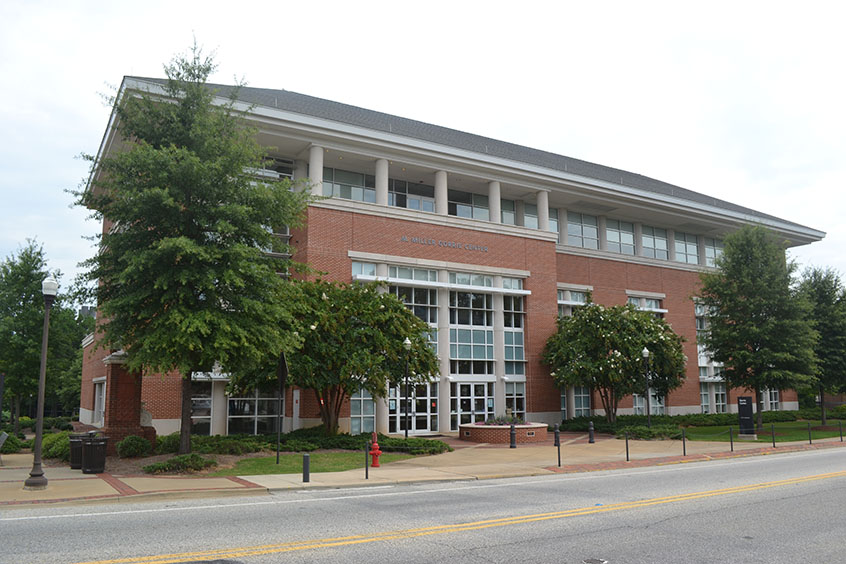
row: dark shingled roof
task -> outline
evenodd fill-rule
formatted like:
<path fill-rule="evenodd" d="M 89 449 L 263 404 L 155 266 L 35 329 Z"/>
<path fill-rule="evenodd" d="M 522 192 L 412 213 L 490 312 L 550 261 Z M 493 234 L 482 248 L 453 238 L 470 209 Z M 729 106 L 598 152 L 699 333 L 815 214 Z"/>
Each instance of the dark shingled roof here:
<path fill-rule="evenodd" d="M 444 127 L 289 91 L 249 87 L 240 87 L 238 99 L 247 103 L 286 111 L 442 145 L 454 148 L 541 167 L 672 197 L 764 219 L 772 220 L 804 229 L 809 228 L 758 211 L 638 174 L 573 158 Z M 208 84 L 224 97 L 230 95 L 234 87 L 230 85 Z M 138 77 L 126 77 L 161 84 L 166 80 Z"/>

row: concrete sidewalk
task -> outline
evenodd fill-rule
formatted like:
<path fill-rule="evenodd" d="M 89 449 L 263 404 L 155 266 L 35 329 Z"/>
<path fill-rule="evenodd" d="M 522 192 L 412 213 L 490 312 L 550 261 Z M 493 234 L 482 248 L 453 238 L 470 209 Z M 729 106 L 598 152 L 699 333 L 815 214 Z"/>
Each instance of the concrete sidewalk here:
<path fill-rule="evenodd" d="M 49 482 L 47 489 L 40 491 L 25 491 L 22 486 L 32 467 L 32 454 L 3 455 L 0 470 L 0 508 L 28 507 L 38 504 L 70 504 L 137 501 L 147 499 L 252 495 L 281 490 L 355 487 L 407 483 L 487 479 L 651 466 L 846 446 L 837 439 L 820 439 L 810 446 L 807 442 L 781 443 L 775 449 L 765 443 L 735 442 L 733 453 L 726 442 L 687 442 L 687 456 L 682 456 L 682 441 L 630 441 L 630 462 L 626 461 L 625 441 L 599 435 L 595 444 L 588 444 L 586 435 L 561 433 L 561 467 L 557 467 L 557 450 L 550 439 L 544 443 L 511 449 L 506 445 L 469 444 L 452 436 L 437 437 L 456 448 L 451 453 L 413 458 L 370 469 L 366 480 L 364 468 L 340 472 L 311 473 L 310 482 L 303 483 L 301 474 L 287 474 L 229 477 L 175 476 L 120 476 L 107 473 L 88 475 L 64 466 L 43 466 Z"/>

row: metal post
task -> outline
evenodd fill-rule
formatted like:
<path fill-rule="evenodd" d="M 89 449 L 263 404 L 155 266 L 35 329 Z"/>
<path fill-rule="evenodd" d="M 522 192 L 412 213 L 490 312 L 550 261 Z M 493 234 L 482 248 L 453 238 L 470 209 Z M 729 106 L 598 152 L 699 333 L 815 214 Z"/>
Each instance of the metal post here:
<path fill-rule="evenodd" d="M 554 428 L 554 444 L 557 448 L 558 462 L 558 467 L 561 467 L 561 457 L 560 438 L 560 434 L 559 425 L 555 423 Z"/>
<path fill-rule="evenodd" d="M 733 429 L 730 425 L 729 430 L 730 436 L 731 452 L 734 452 L 733 439 Z"/>
<path fill-rule="evenodd" d="M 306 483 L 310 482 L 310 455 L 307 453 L 303 453 L 303 482 Z"/>
<path fill-rule="evenodd" d="M 510 429 L 510 448 L 516 448 L 516 433 L 515 424 L 511 422 Z"/>
<path fill-rule="evenodd" d="M 365 445 L 365 480 L 369 479 L 369 453 L 371 446 L 371 445 L 370 441 L 367 441 Z"/>
<path fill-rule="evenodd" d="M 410 398 L 408 396 L 408 351 L 405 351 L 405 438 L 408 439 L 408 403 Z"/>
<path fill-rule="evenodd" d="M 773 448 L 776 448 L 775 439 L 774 423 L 771 423 L 771 427 L 772 443 Z"/>
<path fill-rule="evenodd" d="M 592 420 L 591 422 L 590 420 L 588 429 L 589 437 L 589 444 L 595 444 L 595 438 L 594 434 L 595 430 L 594 429 L 594 424 Z"/>
<path fill-rule="evenodd" d="M 30 475 L 24 482 L 24 489 L 31 490 L 41 490 L 47 487 L 48 481 L 43 472 L 41 458 L 42 450 L 44 401 L 46 382 L 46 366 L 50 311 L 56 294 L 51 295 L 44 293 L 45 310 L 42 337 L 37 410 L 36 434 L 33 449 L 34 458 L 33 465 Z"/>
<path fill-rule="evenodd" d="M 686 431 L 683 427 L 682 429 L 682 433 L 683 449 L 683 456 L 686 456 Z"/>
<path fill-rule="evenodd" d="M 840 438 L 840 442 L 843 442 L 843 433 L 842 424 L 842 420 L 839 420 L 839 426 Z"/>
<path fill-rule="evenodd" d="M 626 430 L 625 433 L 626 455 L 626 461 L 628 462 L 630 461 L 629 450 L 629 444 L 628 433 Z"/>
<path fill-rule="evenodd" d="M 812 443 L 811 427 L 811 423 L 809 421 L 807 424 L 808 433 L 809 445 L 813 444 Z"/>
<path fill-rule="evenodd" d="M 278 465 L 280 461 L 280 453 L 281 433 L 282 425 L 284 418 L 283 408 L 284 392 L 287 383 L 288 371 L 287 363 L 284 350 L 280 355 L 277 367 L 277 378 L 279 387 L 278 391 L 277 420 L 277 433 L 276 456 L 276 464 Z"/>

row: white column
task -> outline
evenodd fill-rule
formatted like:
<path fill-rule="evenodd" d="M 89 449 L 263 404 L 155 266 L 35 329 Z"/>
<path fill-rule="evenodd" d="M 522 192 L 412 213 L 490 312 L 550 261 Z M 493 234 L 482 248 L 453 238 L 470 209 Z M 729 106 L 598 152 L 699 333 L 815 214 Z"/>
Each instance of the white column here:
<path fill-rule="evenodd" d="M 499 182 L 495 181 L 491 181 L 488 186 L 489 207 L 490 221 L 494 223 L 501 223 L 501 187 Z"/>
<path fill-rule="evenodd" d="M 604 216 L 598 216 L 597 221 L 599 234 L 599 246 L 600 250 L 607 250 L 607 218 Z"/>
<path fill-rule="evenodd" d="M 323 180 L 324 156 L 324 148 L 315 145 L 311 145 L 309 153 L 309 180 L 311 184 L 311 193 L 318 196 L 322 195 L 323 190 L 322 186 Z"/>
<path fill-rule="evenodd" d="M 449 348 L 449 290 L 445 288 L 439 288 L 437 292 L 438 300 L 438 345 L 440 376 L 438 399 L 438 422 L 439 432 L 450 432 L 450 381 L 448 377 L 450 373 Z M 448 270 L 438 270 L 438 282 L 448 283 Z"/>
<path fill-rule="evenodd" d="M 565 246 L 568 242 L 568 224 L 567 209 L 563 208 L 559 208 L 559 243 Z"/>
<path fill-rule="evenodd" d="M 385 159 L 376 159 L 375 178 L 376 204 L 386 206 L 388 205 L 388 189 L 389 167 L 388 161 Z"/>
<path fill-rule="evenodd" d="M 293 181 L 301 180 L 307 178 L 308 174 L 307 169 L 307 164 L 304 160 L 298 159 L 294 161 L 293 172 L 292 177 Z"/>
<path fill-rule="evenodd" d="M 387 434 L 389 427 L 388 391 L 386 388 L 386 396 L 382 398 L 374 398 L 375 406 L 375 428 L 378 433 Z M 387 278 L 389 271 L 387 263 L 377 263 L 375 269 L 376 276 L 380 278 Z M 376 289 L 379 294 L 387 293 L 388 289 L 385 285 L 381 285 Z"/>
<path fill-rule="evenodd" d="M 549 214 L 549 207 L 548 192 L 544 190 L 537 192 L 538 225 L 539 229 L 545 231 L 550 231 Z"/>
<path fill-rule="evenodd" d="M 494 359 L 495 377 L 494 398 L 495 416 L 505 416 L 505 355 L 503 311 L 504 307 L 502 294 L 497 293 L 493 295 L 494 319 Z M 502 288 L 502 276 L 496 275 L 493 281 L 494 287 Z"/>
<path fill-rule="evenodd" d="M 706 265 L 705 244 L 705 237 L 701 235 L 697 235 L 697 244 L 698 264 L 703 266 Z"/>
<path fill-rule="evenodd" d="M 437 171 L 435 174 L 435 212 L 442 215 L 448 215 L 448 188 L 447 173 L 444 171 Z"/>
<path fill-rule="evenodd" d="M 635 252 L 635 256 L 643 256 L 643 223 L 634 223 L 634 236 Z"/>

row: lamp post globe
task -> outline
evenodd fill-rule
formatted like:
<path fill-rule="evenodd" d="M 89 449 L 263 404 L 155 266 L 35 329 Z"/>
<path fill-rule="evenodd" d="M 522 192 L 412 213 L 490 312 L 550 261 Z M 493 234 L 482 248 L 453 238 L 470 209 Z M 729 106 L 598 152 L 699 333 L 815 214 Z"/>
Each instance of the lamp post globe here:
<path fill-rule="evenodd" d="M 404 434 L 406 439 L 408 438 L 409 422 L 409 403 L 410 399 L 409 394 L 408 376 L 409 364 L 408 359 L 412 343 L 408 337 L 406 337 L 403 342 L 403 346 L 406 352 L 405 355 L 404 391 L 405 400 L 404 403 Z"/>
<path fill-rule="evenodd" d="M 645 346 L 641 352 L 643 359 L 645 383 L 645 400 L 646 407 L 648 428 L 651 428 L 651 414 L 650 397 L 651 395 L 650 390 L 649 361 L 650 352 Z"/>
<path fill-rule="evenodd" d="M 29 476 L 24 483 L 24 489 L 31 490 L 41 490 L 47 487 L 48 481 L 43 472 L 41 461 L 41 457 L 43 430 L 43 419 L 46 377 L 46 363 L 50 310 L 57 294 L 58 283 L 52 275 L 48 275 L 42 283 L 42 291 L 45 307 L 41 351 L 39 382 L 37 404 L 36 434 L 33 446 L 33 466 Z"/>

